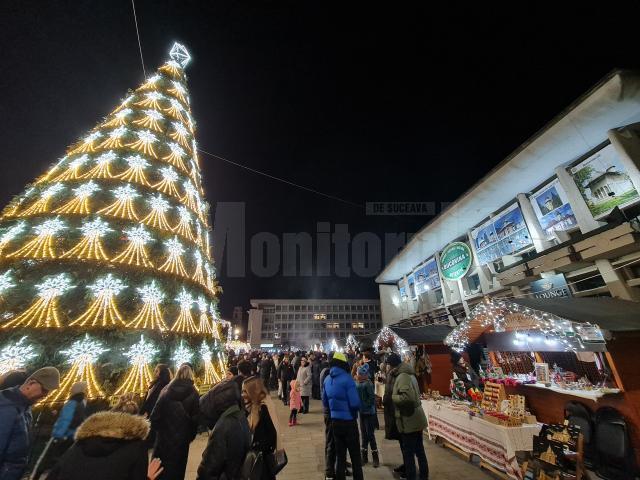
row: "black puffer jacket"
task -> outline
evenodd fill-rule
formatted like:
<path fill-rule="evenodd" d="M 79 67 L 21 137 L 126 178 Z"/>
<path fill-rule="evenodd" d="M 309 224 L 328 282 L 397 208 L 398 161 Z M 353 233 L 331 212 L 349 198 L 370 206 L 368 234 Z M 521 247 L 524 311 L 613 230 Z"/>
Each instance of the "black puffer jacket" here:
<path fill-rule="evenodd" d="M 151 384 L 148 391 L 147 395 L 140 409 L 140 414 L 143 415 L 145 414 L 150 415 L 153 410 L 161 392 L 168 383 L 164 381 L 158 380 L 154 380 Z"/>
<path fill-rule="evenodd" d="M 201 397 L 199 401 L 200 412 L 204 421 L 209 429 L 213 428 L 219 417 L 222 412 L 232 405 L 239 404 L 241 396 L 237 383 L 233 378 L 219 383 Z"/>
<path fill-rule="evenodd" d="M 218 420 L 209 438 L 208 445 L 203 453 L 202 460 L 197 473 L 197 480 L 237 480 L 246 454 L 250 448 L 251 436 L 247 419 L 244 413 L 236 403 L 235 403 L 224 411 Z"/>
<path fill-rule="evenodd" d="M 119 412 L 99 412 L 86 419 L 76 431 L 76 441 L 73 445 L 62 457 L 46 478 L 50 480 L 85 480 L 89 478 L 93 480 L 146 480 L 147 476 L 148 456 L 144 441 L 149 431 L 149 422 L 142 417 Z"/>
<path fill-rule="evenodd" d="M 150 417 L 151 423 L 157 435 L 155 448 L 165 451 L 170 451 L 177 446 L 188 445 L 195 437 L 199 413 L 199 395 L 191 380 L 177 379 L 168 384 L 162 391 Z"/>
<path fill-rule="evenodd" d="M 385 435 L 385 438 L 389 440 L 400 440 L 400 435 L 396 424 L 395 411 L 395 406 L 392 399 L 393 389 L 396 380 L 398 376 L 398 368 L 396 367 L 389 371 L 387 374 L 385 385 L 385 389 L 382 402 L 384 407 Z"/>

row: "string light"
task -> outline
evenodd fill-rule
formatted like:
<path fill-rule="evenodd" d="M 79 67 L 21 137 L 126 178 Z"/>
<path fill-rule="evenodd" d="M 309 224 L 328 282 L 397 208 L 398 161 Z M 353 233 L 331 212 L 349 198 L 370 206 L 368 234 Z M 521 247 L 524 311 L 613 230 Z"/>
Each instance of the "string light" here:
<path fill-rule="evenodd" d="M 203 247 L 202 240 L 202 228 L 200 224 L 201 223 L 196 222 L 196 241 L 197 245 L 201 248 Z"/>
<path fill-rule="evenodd" d="M 113 178 L 113 174 L 110 170 L 111 163 L 118 157 L 113 151 L 109 151 L 102 154 L 96 158 L 96 165 L 81 177 L 82 179 L 94 178 L 96 179 Z"/>
<path fill-rule="evenodd" d="M 118 187 L 112 191 L 116 199 L 115 202 L 98 211 L 98 213 L 130 220 L 138 220 L 138 216 L 134 208 L 133 200 L 140 196 L 134 188 L 129 184 Z"/>
<path fill-rule="evenodd" d="M 28 362 L 37 356 L 34 350 L 33 344 L 25 344 L 26 336 L 23 336 L 18 342 L 6 345 L 0 352 L 0 376 L 1 376 L 11 371 L 20 370 L 26 366 Z"/>
<path fill-rule="evenodd" d="M 162 77 L 158 74 L 156 74 L 151 77 L 149 77 L 145 83 L 138 89 L 140 90 L 153 90 L 157 89 L 157 83 Z"/>
<path fill-rule="evenodd" d="M 59 388 L 50 392 L 48 396 L 41 401 L 42 404 L 50 404 L 65 401 L 69 395 L 72 385 L 77 382 L 82 381 L 87 382 L 87 387 L 86 398 L 90 400 L 95 398 L 106 397 L 98 383 L 95 372 L 94 364 L 103 353 L 109 351 L 99 342 L 91 339 L 87 334 L 84 339 L 74 342 L 70 348 L 59 352 L 66 356 L 68 363 L 71 363 L 71 368 L 62 379 Z"/>
<path fill-rule="evenodd" d="M 133 155 L 125 158 L 129 168 L 120 174 L 115 176 L 114 178 L 130 182 L 138 183 L 145 186 L 150 186 L 143 169 L 148 168 L 149 164 L 141 155 Z"/>
<path fill-rule="evenodd" d="M 80 179 L 81 178 L 80 171 L 81 167 L 89 161 L 89 156 L 85 154 L 76 158 L 70 162 L 66 170 L 65 170 L 58 176 L 53 180 L 58 182 L 65 181 Z"/>
<path fill-rule="evenodd" d="M 346 348 L 354 351 L 359 348 L 359 343 L 352 334 L 349 334 L 346 340 Z"/>
<path fill-rule="evenodd" d="M 69 214 L 78 214 L 85 215 L 90 213 L 89 204 L 89 199 L 95 192 L 100 190 L 100 187 L 92 181 L 90 181 L 79 186 L 73 190 L 75 197 L 64 205 L 55 210 L 54 213 Z"/>
<path fill-rule="evenodd" d="M 167 91 L 175 96 L 184 103 L 187 104 L 187 100 L 185 96 L 186 92 L 186 89 L 179 82 L 175 81 L 171 81 L 172 88 L 167 89 Z"/>
<path fill-rule="evenodd" d="M 141 118 L 132 122 L 135 124 L 144 127 L 149 128 L 157 132 L 162 132 L 162 127 L 159 122 L 163 121 L 164 117 L 161 113 L 156 110 L 151 109 L 143 110 L 144 116 Z"/>
<path fill-rule="evenodd" d="M 200 355 L 203 361 L 204 371 L 204 376 L 202 382 L 203 385 L 212 385 L 222 380 L 214 368 L 212 361 L 212 352 L 211 350 L 204 340 L 203 340 L 199 350 Z"/>
<path fill-rule="evenodd" d="M 170 62 L 174 67 L 174 63 L 177 67 L 175 68 L 184 68 L 190 61 L 191 57 L 185 46 L 175 41 L 170 51 L 170 58 L 173 60 Z"/>
<path fill-rule="evenodd" d="M 154 281 L 149 284 L 137 289 L 141 296 L 143 303 L 141 310 L 137 315 L 127 326 L 129 328 L 158 330 L 163 331 L 167 330 L 167 326 L 164 321 L 162 313 L 160 309 L 160 304 L 164 298 L 164 294 Z"/>
<path fill-rule="evenodd" d="M 199 211 L 198 210 L 196 201 L 197 191 L 195 187 L 194 187 L 190 180 L 186 180 L 183 182 L 183 186 L 185 193 L 181 199 L 180 198 L 181 202 L 185 204 L 195 212 Z"/>
<path fill-rule="evenodd" d="M 28 208 L 18 215 L 20 217 L 24 217 L 44 213 L 49 211 L 49 205 L 52 198 L 66 188 L 62 183 L 54 183 L 41 192 L 39 199 L 35 202 Z"/>
<path fill-rule="evenodd" d="M 130 367 L 125 378 L 118 389 L 114 393 L 115 396 L 123 395 L 128 393 L 145 394 L 152 380 L 152 373 L 149 365 L 159 350 L 151 343 L 146 341 L 141 334 L 140 341 L 128 348 L 123 354 L 129 359 Z"/>
<path fill-rule="evenodd" d="M 212 326 L 212 333 L 215 340 L 221 340 L 219 328 L 220 328 L 220 324 L 218 320 L 219 316 L 215 305 L 212 301 L 209 306 L 209 310 L 211 317 L 213 321 Z"/>
<path fill-rule="evenodd" d="M 179 194 L 175 184 L 179 177 L 177 173 L 171 166 L 167 167 L 160 168 L 163 180 L 159 182 L 151 187 L 160 191 L 163 193 L 179 198 Z"/>
<path fill-rule="evenodd" d="M 121 148 L 123 147 L 122 138 L 127 134 L 128 130 L 125 126 L 120 126 L 109 132 L 106 139 L 100 144 L 98 148 L 102 149 Z"/>
<path fill-rule="evenodd" d="M 177 141 L 181 145 L 185 148 L 190 148 L 190 144 L 187 139 L 189 132 L 185 126 L 180 122 L 176 121 L 171 123 L 172 128 L 173 126 L 173 132 L 169 133 L 169 137 Z"/>
<path fill-rule="evenodd" d="M 95 152 L 96 150 L 94 143 L 98 139 L 102 137 L 102 133 L 98 131 L 94 131 L 82 140 L 79 146 L 72 150 L 71 153 L 86 153 Z"/>
<path fill-rule="evenodd" d="M 141 225 L 125 230 L 129 244 L 120 254 L 113 258 L 113 262 L 153 268 L 153 264 L 149 258 L 145 245 L 152 240 L 151 234 Z"/>
<path fill-rule="evenodd" d="M 179 217 L 179 222 L 174 229 L 174 232 L 186 238 L 191 241 L 194 241 L 194 238 L 191 227 L 192 218 L 187 208 L 183 206 L 180 206 L 177 208 Z"/>
<path fill-rule="evenodd" d="M 376 352 L 390 348 L 396 353 L 402 356 L 410 348 L 407 342 L 396 334 L 390 327 L 384 326 L 376 338 L 373 345 Z"/>
<path fill-rule="evenodd" d="M 213 334 L 212 326 L 207 315 L 207 304 L 205 299 L 203 296 L 199 296 L 196 300 L 200 314 L 199 332 L 203 334 Z"/>
<path fill-rule="evenodd" d="M 144 94 L 144 99 L 136 103 L 135 105 L 146 107 L 149 107 L 155 109 L 161 109 L 159 102 L 160 100 L 164 100 L 166 97 L 162 94 L 156 91 L 152 91 Z"/>
<path fill-rule="evenodd" d="M 143 130 L 135 132 L 136 137 L 137 136 L 138 140 L 126 145 L 126 146 L 136 150 L 140 151 L 145 154 L 157 159 L 157 154 L 153 148 L 153 144 L 157 142 L 158 138 L 151 132 L 147 130 Z"/>
<path fill-rule="evenodd" d="M 83 314 L 68 325 L 71 326 L 89 326 L 93 327 L 98 326 L 104 327 L 113 326 L 124 326 L 124 322 L 115 302 L 114 299 L 126 286 L 121 280 L 113 277 L 111 273 L 97 280 L 94 284 L 87 287 L 93 294 L 95 298 Z"/>
<path fill-rule="evenodd" d="M 47 220 L 33 228 L 37 236 L 31 240 L 18 250 L 12 253 L 7 255 L 7 258 L 57 258 L 53 246 L 53 237 L 60 231 L 67 228 L 63 221 L 57 217 L 52 219 Z"/>
<path fill-rule="evenodd" d="M 26 310 L 21 314 L 12 320 L 2 325 L 2 328 L 26 327 L 39 328 L 61 327 L 58 309 L 58 298 L 73 287 L 69 278 L 63 273 L 47 278 L 43 283 L 36 285 L 38 299 Z"/>
<path fill-rule="evenodd" d="M 192 359 L 193 355 L 192 351 L 184 345 L 184 341 L 182 339 L 179 345 L 174 352 L 172 359 L 176 367 L 177 368 L 186 363 L 190 363 Z"/>
<path fill-rule="evenodd" d="M 23 233 L 26 228 L 26 221 L 19 221 L 19 222 L 10 227 L 7 231 L 0 236 L 0 255 L 1 255 L 5 247 L 20 234 Z"/>
<path fill-rule="evenodd" d="M 165 213 L 169 210 L 170 206 L 169 202 L 160 194 L 155 195 L 157 196 L 150 195 L 147 201 L 151 209 L 147 216 L 141 220 L 141 222 L 152 227 L 162 229 L 170 232 L 173 231 L 166 218 Z"/>
<path fill-rule="evenodd" d="M 191 311 L 192 305 L 194 302 L 192 296 L 183 288 L 175 300 L 180 305 L 180 311 L 176 321 L 171 328 L 171 331 L 191 334 L 198 333 L 198 330 L 195 325 Z"/>
<path fill-rule="evenodd" d="M 184 121 L 184 115 L 183 117 L 184 108 L 181 103 L 177 100 L 173 98 L 168 98 L 170 104 L 169 108 L 164 109 L 164 112 L 177 120 Z"/>
<path fill-rule="evenodd" d="M 185 165 L 183 161 L 183 157 L 187 155 L 183 148 L 179 145 L 170 141 L 167 145 L 171 153 L 161 158 L 176 167 L 181 169 L 186 172 L 187 170 Z"/>
<path fill-rule="evenodd" d="M 196 249 L 193 254 L 195 262 L 195 268 L 194 273 L 191 278 L 196 282 L 201 284 L 206 285 L 206 282 L 203 273 L 203 268 L 202 270 L 203 264 L 202 257 L 201 253 Z"/>
<path fill-rule="evenodd" d="M 47 171 L 47 173 L 38 178 L 34 183 L 37 184 L 48 182 L 50 178 L 68 158 L 69 157 L 65 156 L 62 158 Z"/>
<path fill-rule="evenodd" d="M 168 254 L 167 258 L 162 266 L 158 267 L 160 271 L 162 271 L 173 274 L 177 274 L 186 277 L 188 276 L 182 261 L 182 255 L 185 251 L 183 246 L 179 240 L 174 235 L 174 238 L 167 240 L 164 244 Z"/>
<path fill-rule="evenodd" d="M 206 286 L 208 290 L 212 293 L 214 293 L 213 277 L 212 273 L 212 269 L 209 263 L 205 261 L 204 266 L 204 267 L 206 274 Z"/>
<path fill-rule="evenodd" d="M 116 127 L 123 126 L 127 124 L 127 117 L 134 111 L 130 108 L 125 108 L 118 111 L 112 116 L 114 117 L 103 125 L 106 127 Z"/>
<path fill-rule="evenodd" d="M 99 218 L 97 218 L 83 225 L 79 229 L 83 235 L 82 240 L 71 249 L 63 254 L 60 258 L 72 258 L 98 260 L 108 261 L 108 257 L 104 251 L 101 240 L 108 232 L 112 231 L 108 223 Z"/>
<path fill-rule="evenodd" d="M 15 285 L 12 275 L 13 273 L 11 268 L 0 275 L 0 295 L 2 295 L 8 290 L 16 286 Z"/>
<path fill-rule="evenodd" d="M 174 77 L 180 77 L 182 74 L 182 72 L 180 64 L 175 61 L 171 60 L 164 64 L 159 70 L 165 73 L 169 74 Z"/>
<path fill-rule="evenodd" d="M 111 113 L 115 114 L 118 113 L 127 107 L 134 97 L 134 95 L 130 95 L 125 99 L 121 102 L 121 104 Z"/>

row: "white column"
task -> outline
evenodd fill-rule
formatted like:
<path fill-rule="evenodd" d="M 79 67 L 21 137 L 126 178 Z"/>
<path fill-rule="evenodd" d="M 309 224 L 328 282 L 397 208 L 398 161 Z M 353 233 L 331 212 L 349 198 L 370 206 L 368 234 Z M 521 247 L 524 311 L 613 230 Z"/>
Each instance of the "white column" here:
<path fill-rule="evenodd" d="M 636 130 L 629 128 L 624 128 L 618 131 L 616 130 L 611 130 L 607 133 L 610 141 L 618 154 L 621 162 L 636 189 L 640 192 L 640 139 Z"/>
<path fill-rule="evenodd" d="M 612 297 L 627 300 L 636 301 L 640 301 L 640 290 L 630 287 L 629 287 L 621 273 L 621 269 L 614 269 L 609 260 L 605 259 L 595 260 L 595 264 L 598 269 L 610 292 Z"/>
<path fill-rule="evenodd" d="M 467 232 L 468 241 L 473 254 L 473 263 L 475 270 L 478 275 L 480 282 L 481 286 L 481 290 L 483 294 L 487 294 L 491 291 L 493 283 L 490 270 L 486 266 L 482 266 L 479 262 L 476 247 L 470 229 Z"/>
<path fill-rule="evenodd" d="M 537 252 L 539 253 L 554 245 L 546 237 L 545 233 L 541 226 L 529 199 L 526 194 L 520 192 L 517 196 L 517 200 L 520 206 L 522 213 L 534 246 Z"/>
<path fill-rule="evenodd" d="M 586 233 L 600 227 L 604 223 L 596 221 L 593 217 L 586 203 L 583 198 L 570 173 L 564 167 L 560 166 L 555 169 L 555 173 L 561 185 L 565 191 L 581 232 Z"/>

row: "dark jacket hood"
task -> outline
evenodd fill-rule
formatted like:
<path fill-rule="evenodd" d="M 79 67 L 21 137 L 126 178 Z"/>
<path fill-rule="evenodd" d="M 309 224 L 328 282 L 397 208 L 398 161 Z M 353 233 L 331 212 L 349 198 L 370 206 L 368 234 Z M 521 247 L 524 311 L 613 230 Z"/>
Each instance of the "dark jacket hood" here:
<path fill-rule="evenodd" d="M 143 440 L 148 436 L 150 428 L 149 422 L 143 417 L 120 412 L 105 411 L 97 413 L 89 417 L 78 428 L 75 435 L 78 445 L 87 456 L 107 456 L 129 441 Z"/>
<path fill-rule="evenodd" d="M 167 390 L 167 394 L 171 400 L 180 401 L 184 400 L 192 393 L 194 388 L 194 384 L 192 380 L 184 379 L 178 379 L 173 381 L 168 385 Z"/>

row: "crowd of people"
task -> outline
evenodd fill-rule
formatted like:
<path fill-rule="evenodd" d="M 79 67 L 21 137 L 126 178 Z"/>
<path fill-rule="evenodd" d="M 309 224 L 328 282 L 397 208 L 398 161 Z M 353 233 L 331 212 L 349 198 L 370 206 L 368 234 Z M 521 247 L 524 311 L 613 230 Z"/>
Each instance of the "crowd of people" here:
<path fill-rule="evenodd" d="M 428 479 L 428 468 L 422 434 L 426 421 L 420 402 L 420 389 L 411 361 L 404 361 L 393 352 L 378 357 L 369 351 L 359 353 L 351 352 L 303 352 L 271 354 L 253 351 L 239 356 L 230 351 L 225 379 L 203 395 L 195 388 L 193 366 L 187 363 L 180 365 L 174 375 L 166 364 L 157 365 L 148 391 L 141 397 L 123 395 L 112 409 L 88 415 L 86 382 L 77 382 L 71 388 L 69 398 L 59 411 L 49 440 L 36 461 L 29 463 L 31 448 L 32 405 L 60 386 L 60 375 L 55 367 L 45 367 L 29 375 L 11 373 L 0 380 L 0 479 L 6 480 L 22 479 L 28 465 L 33 465 L 30 479 L 71 480 L 90 477 L 95 480 L 141 479 L 182 480 L 185 476 L 190 445 L 199 431 L 211 432 L 197 472 L 197 480 L 231 479 L 273 480 L 287 462 L 281 446 L 278 424 L 271 392 L 290 408 L 289 427 L 296 427 L 310 411 L 310 398 L 322 401 L 325 431 L 325 478 L 340 480 L 352 475 L 355 480 L 363 479 L 363 465 L 369 464 L 369 452 L 373 469 L 381 465 L 374 431 L 378 428 L 378 403 L 384 407 L 385 438 L 398 440 L 404 461 L 396 470 L 404 479 Z M 376 397 L 375 380 L 386 384 L 382 398 Z"/>

